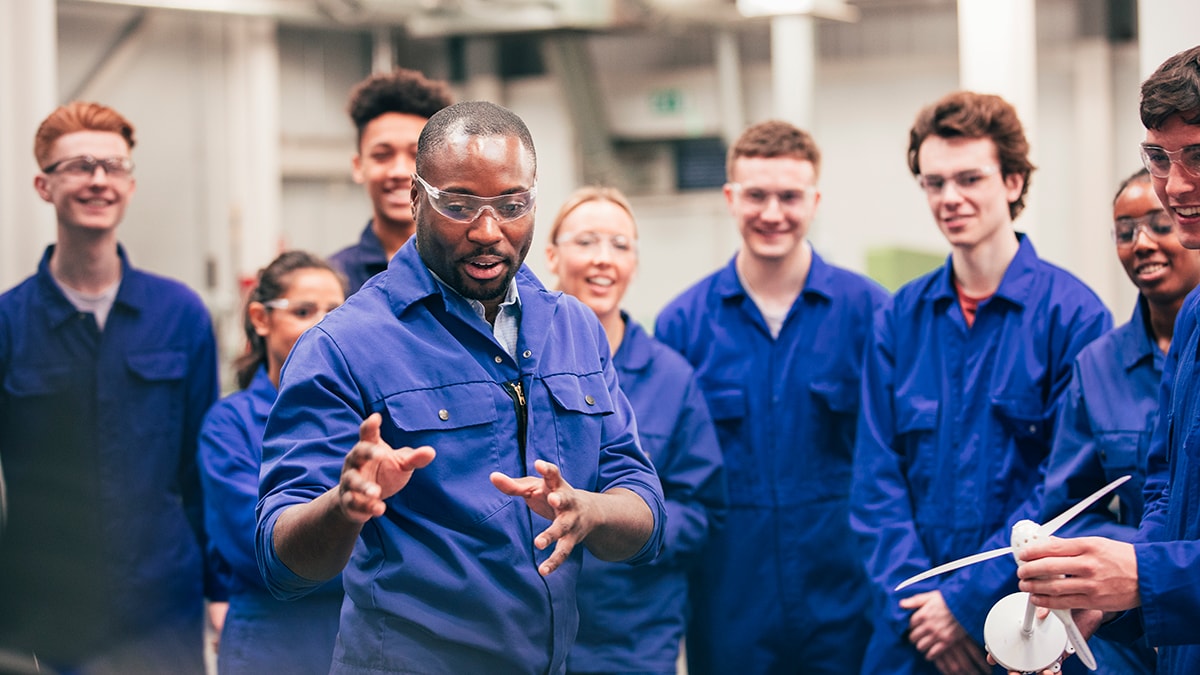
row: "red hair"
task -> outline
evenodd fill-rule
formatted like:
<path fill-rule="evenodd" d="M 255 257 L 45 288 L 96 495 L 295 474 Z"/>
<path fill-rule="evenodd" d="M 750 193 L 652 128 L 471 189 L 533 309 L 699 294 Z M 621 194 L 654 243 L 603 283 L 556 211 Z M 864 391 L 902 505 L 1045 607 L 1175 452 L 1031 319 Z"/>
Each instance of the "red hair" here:
<path fill-rule="evenodd" d="M 123 116 L 112 108 L 93 102 L 73 101 L 57 108 L 40 125 L 35 135 L 34 144 L 34 155 L 40 167 L 51 161 L 50 152 L 55 142 L 62 136 L 79 131 L 99 131 L 117 133 L 123 137 L 131 150 L 135 144 L 133 125 Z"/>

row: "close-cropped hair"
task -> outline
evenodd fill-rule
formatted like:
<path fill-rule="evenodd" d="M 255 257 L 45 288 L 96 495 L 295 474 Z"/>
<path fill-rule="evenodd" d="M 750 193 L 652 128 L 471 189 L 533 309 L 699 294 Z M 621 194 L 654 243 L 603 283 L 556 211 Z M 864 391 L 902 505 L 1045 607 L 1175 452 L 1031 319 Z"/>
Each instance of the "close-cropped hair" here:
<path fill-rule="evenodd" d="M 1165 61 L 1141 86 L 1140 118 L 1146 129 L 1160 129 L 1169 118 L 1177 114 L 1182 116 L 1184 122 L 1191 125 L 1200 124 L 1200 45 L 1175 54 Z"/>
<path fill-rule="evenodd" d="M 338 279 L 344 291 L 347 284 L 341 273 L 332 268 L 323 258 L 301 250 L 290 250 L 282 253 L 266 266 L 258 271 L 255 285 L 247 297 L 243 312 L 243 326 L 247 341 L 247 351 L 234 362 L 238 389 L 244 389 L 249 386 L 259 369 L 267 364 L 267 349 L 264 337 L 258 334 L 250 317 L 249 304 L 256 302 L 263 303 L 280 298 L 291 288 L 294 273 L 301 270 L 312 269 L 328 271 Z"/>
<path fill-rule="evenodd" d="M 961 138 L 969 139 L 988 138 L 995 144 L 1002 176 L 1017 174 L 1023 178 L 1023 188 L 1017 199 L 1009 204 L 1010 216 L 1015 219 L 1024 208 L 1034 166 L 1029 158 L 1029 145 L 1015 107 L 999 96 L 966 91 L 959 91 L 948 94 L 920 111 L 911 129 L 907 158 L 910 170 L 914 176 L 920 175 L 919 148 L 926 138 L 935 135 L 944 139 Z"/>
<path fill-rule="evenodd" d="M 123 137 L 131 150 L 135 144 L 134 127 L 125 117 L 110 107 L 94 102 L 72 101 L 57 108 L 40 124 L 35 134 L 33 152 L 39 166 L 46 166 L 54 158 L 50 157 L 51 150 L 56 141 L 63 136 L 80 131 L 96 131 L 116 133 Z"/>
<path fill-rule="evenodd" d="M 599 186 L 585 186 L 575 190 L 567 199 L 560 208 L 554 220 L 549 233 L 549 240 L 552 244 L 557 240 L 563 221 L 575 210 L 588 202 L 609 202 L 617 206 L 628 214 L 634 225 L 635 236 L 637 231 L 636 222 L 632 208 L 624 194 L 618 188 Z"/>
<path fill-rule="evenodd" d="M 429 79 L 417 70 L 397 68 L 391 72 L 374 74 L 359 83 L 352 89 L 348 106 L 348 113 L 357 130 L 357 140 L 360 145 L 366 125 L 386 113 L 410 114 L 427 119 L 437 112 L 453 103 L 453 96 L 449 85 L 443 81 Z"/>
<path fill-rule="evenodd" d="M 810 162 L 813 166 L 815 176 L 819 176 L 821 154 L 816 142 L 809 133 L 787 122 L 779 120 L 769 120 L 752 125 L 743 132 L 728 150 L 726 162 L 727 179 L 732 180 L 732 171 L 735 160 L 745 157 L 752 158 L 791 158 Z"/>
<path fill-rule="evenodd" d="M 1121 182 L 1114 196 L 1113 202 L 1114 206 L 1119 199 L 1121 195 L 1127 188 L 1136 183 L 1142 182 L 1151 183 L 1151 178 L 1149 172 L 1146 168 L 1142 168 L 1131 175 Z"/>
<path fill-rule="evenodd" d="M 415 161 L 417 174 L 423 174 L 431 158 L 442 151 L 451 135 L 516 137 L 529 154 L 536 177 L 536 154 L 531 134 L 522 119 L 511 111 L 496 104 L 484 101 L 467 101 L 448 106 L 430 117 L 419 137 L 417 155 Z"/>

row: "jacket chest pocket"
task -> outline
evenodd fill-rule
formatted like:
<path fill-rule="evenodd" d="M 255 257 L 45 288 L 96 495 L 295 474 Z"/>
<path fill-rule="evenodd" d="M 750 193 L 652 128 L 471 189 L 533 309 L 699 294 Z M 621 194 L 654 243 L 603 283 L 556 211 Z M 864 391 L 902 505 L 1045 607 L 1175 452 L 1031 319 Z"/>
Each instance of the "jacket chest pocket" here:
<path fill-rule="evenodd" d="M 996 440 L 996 447 L 1002 447 L 1006 445 L 1005 437 L 1012 438 L 1025 463 L 1031 467 L 1035 467 L 1041 463 L 1049 452 L 1053 427 L 1053 413 L 1048 414 L 1044 403 L 1039 397 L 1008 398 L 992 397 L 992 410 L 999 423 L 999 436 Z"/>
<path fill-rule="evenodd" d="M 546 426 L 531 424 L 531 459 L 535 450 L 540 453 L 555 452 L 552 460 L 559 466 L 568 482 L 575 486 L 589 489 L 596 484 L 600 448 L 602 443 L 605 418 L 615 412 L 615 403 L 601 372 L 583 375 L 567 374 L 546 375 L 543 381 L 552 406 L 553 438 L 542 438 Z M 530 403 L 536 406 L 536 401 L 531 399 Z"/>
<path fill-rule="evenodd" d="M 139 427 L 150 434 L 169 433 L 182 435 L 184 400 L 185 402 L 184 382 L 187 376 L 189 361 L 188 354 L 180 350 L 159 350 L 147 352 L 131 353 L 126 356 L 126 368 L 131 384 L 128 392 L 121 392 L 127 399 L 120 404 L 127 407 L 128 419 L 137 419 Z"/>
<path fill-rule="evenodd" d="M 460 527 L 472 525 L 490 517 L 513 499 L 497 491 L 488 478 L 494 470 L 514 475 L 517 450 L 515 434 L 510 433 L 517 425 L 501 425 L 497 401 L 497 384 L 479 382 L 400 392 L 387 397 L 384 402 L 388 419 L 384 424 L 383 440 L 393 447 L 429 445 L 438 454 L 428 466 L 413 473 L 411 481 L 396 495 L 398 503 L 434 521 Z M 512 454 L 508 461 L 501 463 L 501 452 Z"/>

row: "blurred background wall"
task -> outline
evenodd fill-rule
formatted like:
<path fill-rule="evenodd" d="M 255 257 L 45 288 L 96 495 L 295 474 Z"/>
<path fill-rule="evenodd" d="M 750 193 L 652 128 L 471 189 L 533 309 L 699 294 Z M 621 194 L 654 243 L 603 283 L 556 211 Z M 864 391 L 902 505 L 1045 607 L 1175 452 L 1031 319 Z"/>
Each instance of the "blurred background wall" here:
<path fill-rule="evenodd" d="M 543 235 L 565 195 L 586 181 L 614 184 L 629 192 L 640 224 L 640 275 L 627 297 L 627 309 L 647 325 L 672 296 L 729 260 L 739 241 L 721 195 L 725 143 L 751 123 L 778 116 L 810 129 L 823 150 L 822 201 L 810 238 L 826 260 L 870 274 L 891 287 L 941 262 L 948 250 L 905 166 L 907 131 L 919 107 L 958 87 L 1004 94 L 1023 112 L 1037 169 L 1018 229 L 1030 232 L 1041 255 L 1075 272 L 1096 290 L 1123 323 L 1136 295 L 1118 265 L 1109 237 L 1111 197 L 1119 181 L 1139 167 L 1138 85 L 1168 55 L 1195 44 L 1200 4 L 1190 0 L 497 0 L 8 0 L 0 3 L 0 287 L 7 288 L 31 273 L 43 247 L 53 240 L 53 212 L 33 192 L 32 136 L 37 123 L 58 103 L 77 98 L 101 101 L 123 111 L 137 127 L 137 190 L 120 233 L 135 265 L 183 280 L 201 293 L 217 318 L 227 355 L 241 349 L 238 319 L 241 287 L 284 246 L 328 254 L 356 240 L 371 213 L 366 195 L 349 177 L 355 138 L 344 108 L 350 87 L 371 72 L 403 65 L 451 81 L 460 100 L 482 98 L 510 107 L 529 123 L 540 158 L 538 228 Z M 539 274 L 545 270 L 540 235 L 527 261 Z"/>

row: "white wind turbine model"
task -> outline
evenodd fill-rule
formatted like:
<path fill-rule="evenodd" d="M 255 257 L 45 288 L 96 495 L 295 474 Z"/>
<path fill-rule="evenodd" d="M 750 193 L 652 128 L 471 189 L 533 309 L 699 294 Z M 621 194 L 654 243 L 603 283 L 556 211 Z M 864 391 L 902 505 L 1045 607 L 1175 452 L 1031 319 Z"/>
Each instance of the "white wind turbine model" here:
<path fill-rule="evenodd" d="M 1036 606 L 1029 602 L 1029 593 L 1020 592 L 1009 595 L 997 602 L 988 614 L 984 627 L 985 647 L 999 665 L 1011 671 L 1034 673 L 1047 669 L 1059 670 L 1061 655 L 1072 649 L 1089 669 L 1096 670 L 1097 666 L 1094 656 L 1073 620 L 1069 610 L 1051 610 L 1051 615 L 1043 619 L 1036 619 Z M 1023 519 L 1012 526 L 1011 546 L 965 557 L 939 566 L 907 579 L 896 587 L 896 591 L 931 577 L 1012 552 L 1018 565 L 1024 564 L 1019 554 L 1029 544 L 1047 539 L 1061 527 L 1131 477 L 1126 475 L 1111 482 L 1044 525 Z"/>

